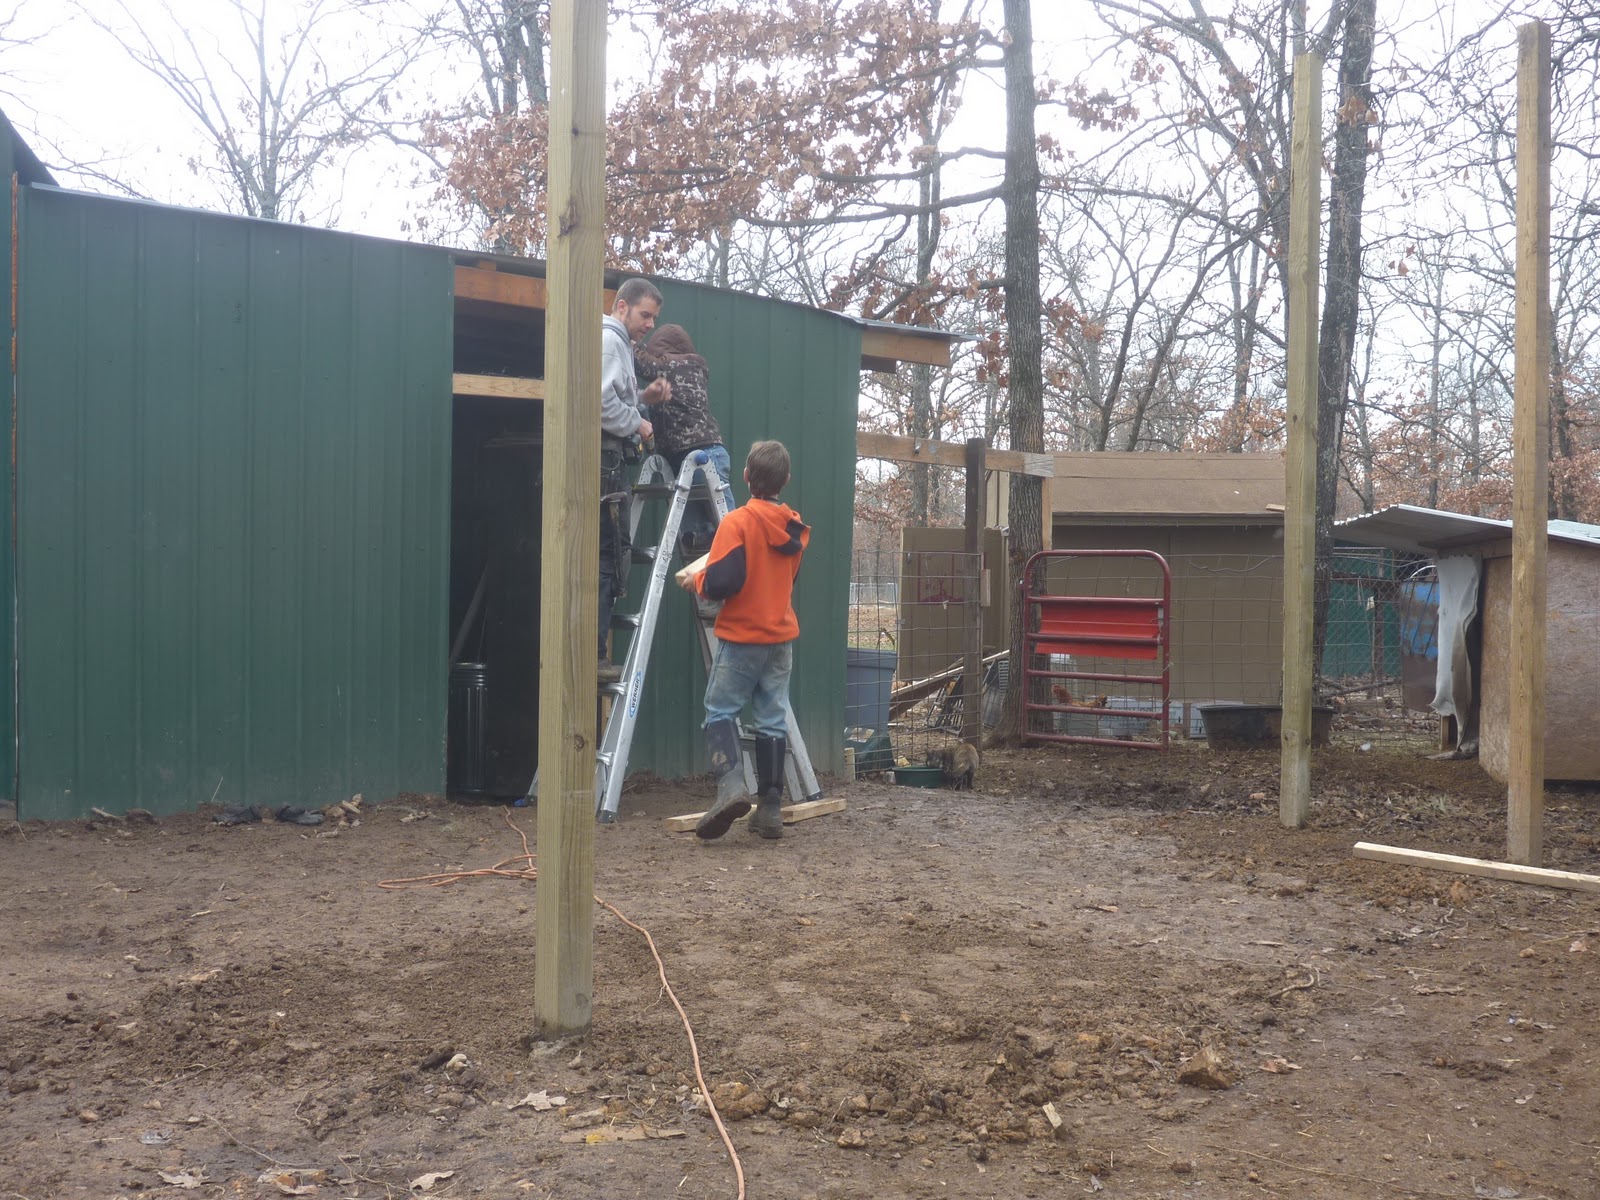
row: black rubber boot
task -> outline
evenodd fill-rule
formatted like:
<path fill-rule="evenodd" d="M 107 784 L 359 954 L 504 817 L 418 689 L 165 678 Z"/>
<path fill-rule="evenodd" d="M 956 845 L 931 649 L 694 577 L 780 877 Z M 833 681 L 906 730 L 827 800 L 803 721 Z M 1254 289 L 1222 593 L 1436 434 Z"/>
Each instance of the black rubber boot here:
<path fill-rule="evenodd" d="M 711 840 L 724 836 L 734 821 L 748 813 L 752 805 L 746 787 L 737 724 L 733 719 L 723 719 L 706 726 L 704 734 L 713 777 L 717 782 L 717 797 L 713 804 L 696 825 L 695 833 L 700 839 Z"/>
<path fill-rule="evenodd" d="M 758 794 L 756 811 L 749 821 L 751 830 L 764 838 L 774 839 L 783 837 L 782 807 L 786 753 L 786 738 L 758 736 L 755 745 L 758 780 Z"/>

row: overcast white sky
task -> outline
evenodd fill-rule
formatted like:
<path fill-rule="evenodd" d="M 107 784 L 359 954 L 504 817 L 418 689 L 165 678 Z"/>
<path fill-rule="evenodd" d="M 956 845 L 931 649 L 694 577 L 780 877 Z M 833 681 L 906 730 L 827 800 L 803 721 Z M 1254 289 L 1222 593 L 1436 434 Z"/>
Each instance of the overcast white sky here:
<path fill-rule="evenodd" d="M 89 163 L 156 200 L 205 207 L 220 206 L 214 189 L 187 169 L 187 159 L 205 144 L 194 120 L 166 87 L 133 62 L 117 42 L 70 5 L 50 0 L 0 0 L 0 14 L 14 6 L 19 14 L 12 35 L 46 34 L 37 43 L 0 49 L 0 104 L 43 159 L 55 166 L 67 158 Z M 403 153 L 374 149 L 360 154 L 343 189 L 335 195 L 337 179 L 327 179 L 328 205 L 317 222 L 387 236 L 400 236 L 418 208 L 431 204 L 432 187 L 421 179 L 422 167 Z M 1037 72 L 1067 77 L 1078 70 L 1087 57 L 1073 3 L 1047 0 L 1034 5 Z M 217 0 L 166 0 L 203 47 L 239 50 L 232 7 Z M 998 146 L 1004 124 L 999 79 L 973 83 L 957 138 Z M 475 86 L 470 66 L 453 72 L 441 61 L 413 82 L 411 100 L 424 88 L 447 100 Z M 628 72 L 636 47 L 625 29 L 614 36 L 608 49 L 608 73 L 614 85 Z M 114 0 L 83 0 L 83 7 L 109 21 L 121 20 Z M 131 0 L 135 11 L 152 14 L 152 28 L 160 23 L 158 0 Z M 63 177 L 69 185 L 106 191 L 110 185 L 83 178 Z M 407 14 L 424 0 L 395 0 L 396 15 Z M 275 9 L 300 5 L 304 0 L 274 0 Z"/>

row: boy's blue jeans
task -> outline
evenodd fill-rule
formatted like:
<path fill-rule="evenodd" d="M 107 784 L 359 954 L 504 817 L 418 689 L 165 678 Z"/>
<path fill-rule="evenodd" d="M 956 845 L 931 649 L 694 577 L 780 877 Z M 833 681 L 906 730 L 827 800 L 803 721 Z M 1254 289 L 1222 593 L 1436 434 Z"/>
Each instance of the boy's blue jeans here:
<path fill-rule="evenodd" d="M 727 642 L 719 639 L 705 694 L 706 726 L 723 719 L 736 719 L 747 703 L 751 704 L 757 733 L 769 737 L 786 737 L 789 708 L 788 692 L 793 660 L 793 643 L 753 644 Z"/>
<path fill-rule="evenodd" d="M 719 479 L 726 509 L 731 512 L 736 505 L 729 482 L 731 474 L 731 458 L 725 446 L 719 443 L 698 451 L 692 450 L 671 457 L 668 463 L 675 477 L 689 455 L 704 452 L 707 456 L 709 465 Z M 718 524 L 714 507 L 709 501 L 691 501 L 684 515 L 680 534 L 703 536 L 708 543 Z M 712 478 L 713 472 L 707 471 L 706 482 L 712 486 L 717 486 L 719 480 Z"/>

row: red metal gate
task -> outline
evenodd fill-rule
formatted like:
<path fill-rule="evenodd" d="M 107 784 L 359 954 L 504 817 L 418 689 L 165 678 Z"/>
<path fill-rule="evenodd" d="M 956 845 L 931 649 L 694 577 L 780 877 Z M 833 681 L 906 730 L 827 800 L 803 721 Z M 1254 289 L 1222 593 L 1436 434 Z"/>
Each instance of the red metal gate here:
<path fill-rule="evenodd" d="M 1167 749 L 1169 744 L 1171 572 L 1164 558 L 1153 551 L 1131 550 L 1054 550 L 1037 553 L 1028 560 L 1022 578 L 1025 659 L 1023 715 L 1023 739 Z M 1159 581 L 1159 595 L 1093 595 L 1049 592 L 1047 570 L 1053 560 L 1119 559 L 1151 559 L 1160 572 L 1145 572 L 1152 591 Z M 1081 685 L 1098 683 L 1134 685 L 1151 692 L 1159 688 L 1158 708 L 1114 707 L 1110 696 L 1091 695 Z M 1141 673 L 1054 666 L 1052 655 L 1104 660 L 1153 663 L 1157 668 Z M 1154 722 L 1160 737 L 1143 740 L 1102 736 L 1103 718 L 1115 718 L 1120 723 Z M 1094 734 L 1072 732 L 1072 721 L 1092 718 Z M 1050 730 L 1035 728 L 1034 713 L 1049 713 Z M 1067 714 L 1066 732 L 1060 729 L 1056 714 Z M 1128 704 L 1143 704 L 1143 698 L 1115 698 Z M 1056 680 L 1074 680 L 1073 689 L 1057 684 Z M 1049 702 L 1036 699 L 1039 692 L 1049 696 Z M 1052 681 L 1048 690 L 1037 681 Z"/>

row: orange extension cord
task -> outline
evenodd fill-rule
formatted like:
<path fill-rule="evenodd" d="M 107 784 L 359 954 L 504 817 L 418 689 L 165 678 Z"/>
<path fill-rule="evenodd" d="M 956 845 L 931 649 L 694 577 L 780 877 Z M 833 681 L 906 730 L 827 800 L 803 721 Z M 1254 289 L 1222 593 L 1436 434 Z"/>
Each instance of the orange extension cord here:
<path fill-rule="evenodd" d="M 652 936 L 646 929 L 631 920 L 612 904 L 595 895 L 595 902 L 610 912 L 620 921 L 643 936 L 655 961 L 663 989 L 679 1015 L 686 1033 L 691 1052 L 696 1080 L 733 1166 L 738 1186 L 738 1200 L 746 1200 L 746 1186 L 742 1164 L 704 1078 L 697 1041 L 688 1015 L 668 981 L 664 963 Z M 522 840 L 523 854 L 499 862 L 490 867 L 379 881 L 379 888 L 391 890 L 446 886 L 466 879 L 498 877 L 535 882 L 537 873 L 526 835 L 511 819 L 508 810 L 502 809 L 504 821 Z"/>

